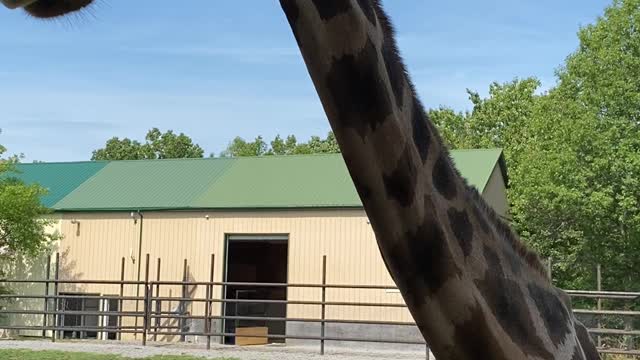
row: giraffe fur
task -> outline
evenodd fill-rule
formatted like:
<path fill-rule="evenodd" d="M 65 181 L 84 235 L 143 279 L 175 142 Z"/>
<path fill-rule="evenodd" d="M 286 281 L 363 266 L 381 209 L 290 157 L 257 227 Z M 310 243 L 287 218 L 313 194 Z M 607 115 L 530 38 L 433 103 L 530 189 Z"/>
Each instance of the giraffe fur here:
<path fill-rule="evenodd" d="M 585 327 L 574 317 L 569 297 L 550 283 L 536 254 L 528 249 L 457 171 L 435 126 L 429 119 L 411 81 L 396 45 L 393 27 L 379 0 L 279 0 L 341 150 L 345 163 L 371 223 L 384 262 L 397 285 L 419 329 L 438 360 L 503 359 L 553 359 L 592 360 L 599 359 L 595 346 Z M 35 0 L 24 7 L 28 13 L 39 18 L 57 17 L 85 8 L 92 0 Z M 15 0 L 0 0 L 8 4 Z"/>

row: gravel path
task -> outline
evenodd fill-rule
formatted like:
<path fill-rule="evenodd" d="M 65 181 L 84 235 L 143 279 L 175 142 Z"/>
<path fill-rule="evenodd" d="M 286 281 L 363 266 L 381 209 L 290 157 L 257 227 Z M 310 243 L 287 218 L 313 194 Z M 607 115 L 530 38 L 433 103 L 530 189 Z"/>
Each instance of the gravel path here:
<path fill-rule="evenodd" d="M 155 355 L 188 355 L 207 358 L 230 357 L 245 360 L 354 360 L 381 359 L 420 360 L 426 359 L 425 352 L 410 351 L 396 352 L 377 350 L 362 350 L 339 347 L 327 347 L 325 356 L 320 356 L 318 347 L 288 346 L 278 345 L 243 347 L 213 345 L 210 351 L 199 345 L 159 343 L 149 343 L 145 348 L 138 343 L 120 342 L 86 341 L 68 341 L 53 343 L 49 341 L 27 340 L 0 340 L 0 349 L 57 350 L 61 351 L 84 352 L 106 354 L 115 354 L 135 358 L 142 358 Z"/>

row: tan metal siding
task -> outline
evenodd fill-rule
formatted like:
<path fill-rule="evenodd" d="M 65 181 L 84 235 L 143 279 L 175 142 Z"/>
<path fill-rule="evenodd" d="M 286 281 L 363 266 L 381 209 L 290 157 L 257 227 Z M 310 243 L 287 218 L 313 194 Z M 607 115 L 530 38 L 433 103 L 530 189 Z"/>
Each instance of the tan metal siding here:
<path fill-rule="evenodd" d="M 508 202 L 506 192 L 506 188 L 503 176 L 501 171 L 499 165 L 496 165 L 482 194 L 489 205 L 500 215 L 508 218 Z"/>
<path fill-rule="evenodd" d="M 289 234 L 289 261 L 288 282 L 293 283 L 321 283 L 322 256 L 327 254 L 327 282 L 331 284 L 393 284 L 381 259 L 373 233 L 362 210 L 337 210 L 329 211 L 215 212 L 143 212 L 142 280 L 144 276 L 144 254 L 149 253 L 151 257 L 150 279 L 156 279 L 156 263 L 158 256 L 162 259 L 161 280 L 181 280 L 184 259 L 188 259 L 190 280 L 207 281 L 209 277 L 211 252 L 216 255 L 215 280 L 221 282 L 223 272 L 224 242 L 226 234 Z M 62 277 L 78 279 L 118 279 L 120 275 L 120 258 L 126 256 L 127 279 L 136 280 L 137 265 L 130 260 L 130 251 L 136 256 L 140 221 L 135 225 L 128 213 L 96 213 L 92 214 L 66 214 L 62 223 L 64 238 L 61 246 L 64 256 Z M 409 321 L 409 314 L 405 309 L 340 307 L 327 308 L 327 317 L 360 319 Z M 402 302 L 400 295 L 382 290 L 363 290 L 331 289 L 327 291 L 327 301 Z M 320 289 L 291 288 L 288 294 L 289 300 L 321 300 Z M 320 313 L 320 306 L 289 305 L 288 312 L 289 317 L 317 317 Z M 117 286 L 83 286 L 80 290 L 90 292 L 117 293 Z M 178 295 L 181 289 L 164 287 L 161 295 Z M 203 297 L 205 293 L 204 286 L 193 290 L 192 296 Z M 190 309 L 194 312 L 202 312 L 201 305 L 195 305 Z M 80 231 L 72 224 L 72 218 L 80 221 Z M 131 295 L 135 294 L 135 287 L 130 286 L 126 293 Z M 215 296 L 221 296 L 221 287 L 215 287 Z M 219 314 L 220 306 L 216 303 L 213 311 Z"/>
<path fill-rule="evenodd" d="M 35 259 L 29 260 L 19 257 L 8 275 L 9 278 L 29 280 L 41 280 L 46 278 L 47 254 Z M 14 315 L 9 317 L 9 323 L 14 326 L 41 326 L 43 319 L 42 315 Z M 44 311 L 43 299 L 20 299 L 8 304 L 7 308 L 11 310 L 27 309 Z M 10 284 L 11 289 L 17 294 L 32 295 L 44 295 L 45 289 L 45 284 L 31 284 L 21 283 L 19 284 Z M 45 232 L 49 234 L 61 233 L 59 215 L 54 214 L 46 217 L 54 222 L 45 228 Z M 26 336 L 40 336 L 42 331 L 19 331 L 20 334 Z M 50 286 L 50 294 L 52 291 L 52 286 Z"/>

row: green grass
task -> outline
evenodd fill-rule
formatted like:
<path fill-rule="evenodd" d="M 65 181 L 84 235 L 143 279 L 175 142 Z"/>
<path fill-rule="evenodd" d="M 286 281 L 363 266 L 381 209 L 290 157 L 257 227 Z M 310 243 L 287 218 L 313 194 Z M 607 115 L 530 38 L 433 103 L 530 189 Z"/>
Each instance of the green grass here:
<path fill-rule="evenodd" d="M 86 353 L 74 352 L 48 351 L 15 350 L 0 350 L 0 359 L 5 360 L 134 360 L 131 358 L 118 356 L 116 355 L 106 355 Z M 186 356 L 153 356 L 142 359 L 146 360 L 202 360 L 205 358 Z M 232 359 L 227 359 L 220 358 L 211 360 L 234 360 Z"/>

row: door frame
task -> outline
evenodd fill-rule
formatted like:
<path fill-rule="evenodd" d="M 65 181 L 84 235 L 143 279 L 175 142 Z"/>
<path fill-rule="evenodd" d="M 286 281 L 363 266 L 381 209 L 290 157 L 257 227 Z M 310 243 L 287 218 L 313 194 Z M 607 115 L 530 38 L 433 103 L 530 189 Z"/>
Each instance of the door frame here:
<path fill-rule="evenodd" d="M 288 283 L 289 277 L 290 238 L 291 240 L 290 233 L 224 233 L 223 254 L 223 267 L 222 282 L 226 284 L 228 276 L 229 250 L 229 246 L 230 242 L 235 241 L 251 242 L 280 241 L 286 243 L 286 257 L 287 267 L 285 283 Z M 221 294 L 222 300 L 227 300 L 227 286 L 223 284 Z M 227 319 L 222 319 L 220 326 L 221 333 L 225 333 Z M 222 301 L 221 316 L 226 316 L 227 302 Z M 225 344 L 225 340 L 226 336 L 220 336 L 220 344 Z M 285 308 L 285 317 L 287 316 L 288 304 Z"/>

